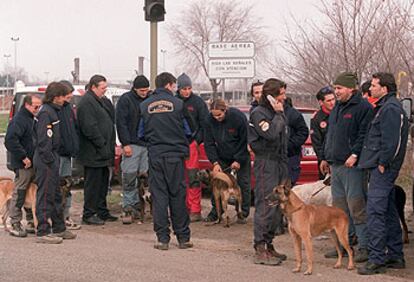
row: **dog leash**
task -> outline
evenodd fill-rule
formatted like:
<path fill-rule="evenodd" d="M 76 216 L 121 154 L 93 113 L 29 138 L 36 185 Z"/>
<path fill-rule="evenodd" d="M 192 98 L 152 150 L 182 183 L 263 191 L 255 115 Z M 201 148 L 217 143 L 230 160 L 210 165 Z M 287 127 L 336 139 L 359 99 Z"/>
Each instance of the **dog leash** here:
<path fill-rule="evenodd" d="M 327 185 L 325 185 L 317 191 L 312 194 L 310 198 L 311 199 L 319 193 L 324 189 L 329 186 Z"/>

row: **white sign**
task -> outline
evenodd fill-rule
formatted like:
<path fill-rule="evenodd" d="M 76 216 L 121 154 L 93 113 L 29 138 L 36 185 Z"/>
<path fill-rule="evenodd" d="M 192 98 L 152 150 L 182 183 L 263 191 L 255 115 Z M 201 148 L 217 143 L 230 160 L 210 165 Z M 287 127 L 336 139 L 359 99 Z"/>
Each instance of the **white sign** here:
<path fill-rule="evenodd" d="M 242 42 L 216 42 L 208 43 L 208 54 L 209 58 L 227 58 L 236 57 L 247 58 L 255 56 L 255 46 L 253 42 L 244 41 Z"/>
<path fill-rule="evenodd" d="M 209 77 L 210 79 L 221 78 L 251 78 L 255 76 L 255 63 L 254 59 L 248 58 L 250 59 L 240 58 L 236 58 L 232 59 L 209 59 L 208 69 Z"/>

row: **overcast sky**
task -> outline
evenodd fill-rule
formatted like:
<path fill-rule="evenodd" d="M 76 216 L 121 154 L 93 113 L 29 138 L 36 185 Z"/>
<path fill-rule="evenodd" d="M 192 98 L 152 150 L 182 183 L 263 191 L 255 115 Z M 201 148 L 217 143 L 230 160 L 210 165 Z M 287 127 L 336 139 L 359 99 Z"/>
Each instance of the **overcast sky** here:
<path fill-rule="evenodd" d="M 149 56 L 149 23 L 144 21 L 143 0 L 0 0 L 0 71 L 2 71 L 6 62 L 4 55 L 10 54 L 9 64 L 14 66 L 14 44 L 10 37 L 20 37 L 17 46 L 17 64 L 25 69 L 30 74 L 45 80 L 48 75 L 49 80 L 58 79 L 71 79 L 70 71 L 73 70 L 73 60 L 76 56 L 81 58 L 81 79 L 85 80 L 95 73 L 104 74 L 112 82 L 123 82 L 134 77 L 134 69 L 137 69 L 137 56 L 145 56 L 145 71 L 148 76 Z M 246 5 L 254 3 L 255 14 L 263 19 L 263 23 L 267 28 L 268 35 L 272 38 L 278 33 L 284 32 L 284 21 L 291 11 L 299 18 L 309 17 L 317 9 L 313 6 L 316 1 L 306 0 L 242 0 Z M 177 68 L 178 62 L 173 55 L 174 46 L 171 45 L 168 35 L 165 31 L 165 23 L 159 23 L 159 49 L 167 50 L 165 64 L 168 71 L 174 72 L 181 69 Z M 191 0 L 165 0 L 167 13 L 165 22 L 173 22 L 184 16 L 182 12 Z M 162 69 L 163 61 L 160 52 L 159 65 Z"/>

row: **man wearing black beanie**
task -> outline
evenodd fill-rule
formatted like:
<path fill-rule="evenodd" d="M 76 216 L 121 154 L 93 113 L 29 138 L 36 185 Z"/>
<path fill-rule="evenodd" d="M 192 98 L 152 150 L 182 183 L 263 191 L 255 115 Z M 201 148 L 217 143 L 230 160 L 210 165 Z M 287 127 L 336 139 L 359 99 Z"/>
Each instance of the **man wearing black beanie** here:
<path fill-rule="evenodd" d="M 201 193 L 200 182 L 197 177 L 197 173 L 199 168 L 199 160 L 198 147 L 203 141 L 203 127 L 204 121 L 209 114 L 206 103 L 204 102 L 202 98 L 196 95 L 192 91 L 192 83 L 190 77 L 183 73 L 177 79 L 177 88 L 178 88 L 176 97 L 182 100 L 185 108 L 186 108 L 191 119 L 194 132 L 194 140 L 190 145 L 190 158 L 185 162 L 188 182 L 186 193 L 186 205 L 190 215 L 191 222 L 199 221 L 202 219 L 201 214 Z"/>
<path fill-rule="evenodd" d="M 149 80 L 143 75 L 139 75 L 134 80 L 132 89 L 121 96 L 116 107 L 116 125 L 118 136 L 123 148 L 123 152 L 121 165 L 122 175 L 123 203 L 122 207 L 123 209 L 122 222 L 125 224 L 131 224 L 134 219 L 142 221 L 139 210 L 144 206 L 140 204 L 138 189 L 140 185 L 140 181 L 144 181 L 144 178 L 147 177 L 148 165 L 148 155 L 146 145 L 144 141 L 138 139 L 137 134 L 141 115 L 140 110 L 140 104 L 148 97 L 149 89 Z"/>

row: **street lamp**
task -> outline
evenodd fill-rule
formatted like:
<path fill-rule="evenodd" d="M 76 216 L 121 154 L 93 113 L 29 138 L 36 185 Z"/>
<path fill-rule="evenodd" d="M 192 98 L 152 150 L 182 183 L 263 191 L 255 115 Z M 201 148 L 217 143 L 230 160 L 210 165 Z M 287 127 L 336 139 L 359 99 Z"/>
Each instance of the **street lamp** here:
<path fill-rule="evenodd" d="M 167 51 L 168 50 L 162 49 L 160 50 L 163 56 L 163 71 L 166 71 L 165 62 L 165 55 Z"/>
<path fill-rule="evenodd" d="M 14 81 L 15 79 L 14 84 L 16 88 L 17 76 L 17 42 L 19 41 L 19 37 L 11 37 L 11 39 L 14 43 Z"/>
<path fill-rule="evenodd" d="M 5 58 L 6 62 L 6 66 L 10 65 L 9 64 L 9 59 L 11 56 L 11 54 L 4 54 L 3 57 Z M 6 88 L 10 87 L 9 86 L 9 72 L 7 69 L 6 76 Z M 8 88 L 6 91 L 8 92 Z"/>

